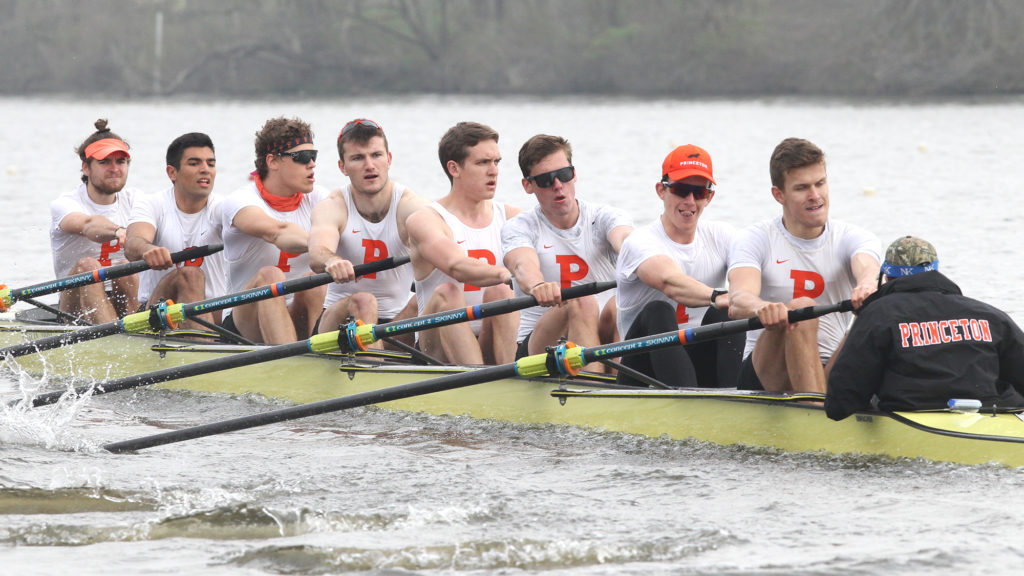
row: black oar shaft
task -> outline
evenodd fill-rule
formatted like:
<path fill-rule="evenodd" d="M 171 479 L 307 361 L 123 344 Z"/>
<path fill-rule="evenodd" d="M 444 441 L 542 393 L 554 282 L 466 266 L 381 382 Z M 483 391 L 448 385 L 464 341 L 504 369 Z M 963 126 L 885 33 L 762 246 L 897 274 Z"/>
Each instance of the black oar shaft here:
<path fill-rule="evenodd" d="M 139 260 L 128 263 L 105 267 L 97 270 L 37 284 L 27 287 L 11 290 L 11 298 L 16 301 L 29 297 L 39 296 L 118 278 L 138 273 L 149 269 L 149 265 L 143 260 Z M 171 254 L 171 258 L 174 264 L 207 256 L 220 251 L 223 247 L 222 243 L 190 248 Z"/>
<path fill-rule="evenodd" d="M 186 318 L 190 318 L 197 315 L 242 305 L 283 295 L 299 292 L 327 284 L 333 281 L 329 273 L 319 273 L 252 289 L 238 293 L 217 298 L 213 298 L 183 306 L 183 311 Z M 411 261 L 407 256 L 382 259 L 354 266 L 356 276 L 361 276 L 386 270 L 402 265 Z"/>
<path fill-rule="evenodd" d="M 0 350 L 0 358 L 5 356 L 18 357 L 82 342 L 101 338 L 122 332 L 122 323 L 118 320 L 110 323 L 85 327 L 69 332 L 9 346 Z"/>
<path fill-rule="evenodd" d="M 255 427 L 278 422 L 307 417 L 364 406 L 398 400 L 414 396 L 459 388 L 516 376 L 516 364 L 488 367 L 424 381 L 406 384 L 273 411 L 130 440 L 107 444 L 103 447 L 112 452 L 126 452 Z"/>
<path fill-rule="evenodd" d="M 373 341 L 388 337 L 445 326 L 470 320 L 495 316 L 525 309 L 537 305 L 537 300 L 531 295 L 484 303 L 471 307 L 440 312 L 406 320 L 400 320 L 376 325 L 372 327 L 372 337 Z M 562 299 L 567 300 L 595 294 L 614 288 L 616 284 L 614 281 L 603 281 L 572 286 L 562 290 Z"/>
<path fill-rule="evenodd" d="M 152 310 L 129 315 L 119 320 L 70 332 L 0 349 L 0 358 L 9 355 L 16 357 L 39 352 L 124 332 L 142 331 L 133 327 L 138 326 L 155 329 Z M 256 301 L 284 295 L 332 282 L 329 274 L 324 273 L 249 290 L 238 294 L 207 300 L 192 304 L 173 306 L 181 306 L 182 318 L 187 319 L 193 316 Z M 384 270 L 409 262 L 409 257 L 399 257 L 380 260 L 354 267 L 357 276 Z M 131 327 L 126 326 L 126 322 L 131 322 Z"/>

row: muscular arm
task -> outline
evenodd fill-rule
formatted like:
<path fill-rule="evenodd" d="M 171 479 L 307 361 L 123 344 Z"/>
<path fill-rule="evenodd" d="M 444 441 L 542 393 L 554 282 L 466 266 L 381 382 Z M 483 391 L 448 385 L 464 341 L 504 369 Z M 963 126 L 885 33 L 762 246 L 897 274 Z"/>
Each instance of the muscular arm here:
<path fill-rule="evenodd" d="M 130 260 L 144 260 L 153 270 L 162 270 L 170 268 L 174 264 L 170 252 L 167 248 L 158 246 L 153 243 L 156 233 L 156 228 L 148 222 L 135 222 L 129 225 L 125 245 L 126 257 Z"/>
<path fill-rule="evenodd" d="M 511 273 L 503 266 L 492 266 L 478 259 L 469 257 L 453 240 L 450 229 L 441 217 L 431 209 L 424 208 L 411 215 L 406 222 L 412 248 L 413 261 L 417 278 L 425 278 L 433 267 L 461 282 L 481 286 L 490 286 L 510 281 Z"/>
<path fill-rule="evenodd" d="M 408 247 L 411 246 L 407 224 L 408 217 L 429 203 L 426 199 L 416 194 L 409 189 L 405 189 L 402 197 L 397 205 L 396 216 L 398 227 L 399 236 L 404 244 Z"/>
<path fill-rule="evenodd" d="M 685 274 L 678 264 L 666 255 L 657 255 L 649 258 L 641 263 L 636 270 L 637 275 L 645 284 L 662 292 L 677 302 L 688 307 L 699 307 L 708 306 L 713 288 L 707 286 L 695 279 Z"/>
<path fill-rule="evenodd" d="M 761 282 L 761 274 L 758 269 L 750 267 L 738 267 L 729 272 L 729 317 L 735 319 L 741 319 L 756 316 L 767 329 L 775 329 L 788 326 L 788 308 L 786 303 L 778 302 L 769 302 L 760 298 Z"/>
<path fill-rule="evenodd" d="M 865 298 L 877 290 L 880 265 L 877 259 L 870 255 L 865 253 L 857 253 L 851 259 L 851 268 L 855 281 L 855 286 L 851 294 L 851 300 L 855 309 L 859 309 Z"/>
<path fill-rule="evenodd" d="M 561 303 L 561 292 L 557 281 L 546 281 L 541 272 L 538 255 L 533 248 L 525 247 L 518 247 L 505 254 L 504 263 L 507 269 L 511 272 L 520 288 L 524 293 L 533 295 L 541 306 L 555 306 Z"/>
<path fill-rule="evenodd" d="M 98 243 L 105 243 L 117 238 L 121 243 L 125 241 L 126 231 L 124 227 L 113 222 L 104 216 L 100 215 L 89 215 L 79 212 L 75 212 L 64 217 L 59 224 L 60 229 L 67 233 L 80 235 Z"/>
<path fill-rule="evenodd" d="M 314 272 L 321 273 L 325 271 L 328 261 L 342 258 L 336 252 L 339 244 L 341 232 L 347 223 L 347 206 L 340 191 L 336 190 L 325 200 L 315 205 L 311 215 L 311 227 L 309 237 L 309 255 L 310 267 Z"/>
<path fill-rule="evenodd" d="M 293 254 L 299 254 L 307 252 L 309 235 L 299 224 L 283 222 L 272 218 L 255 206 L 248 206 L 238 211 L 232 222 L 239 230 L 248 235 L 259 238 L 274 245 L 281 250 Z"/>

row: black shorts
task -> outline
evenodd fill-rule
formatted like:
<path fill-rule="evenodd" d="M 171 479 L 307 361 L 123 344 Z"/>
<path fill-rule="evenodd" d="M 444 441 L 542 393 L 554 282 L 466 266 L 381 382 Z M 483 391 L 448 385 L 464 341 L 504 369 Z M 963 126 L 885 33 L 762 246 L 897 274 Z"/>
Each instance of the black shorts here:
<path fill-rule="evenodd" d="M 744 390 L 765 390 L 757 375 L 752 363 L 752 353 L 745 358 L 741 364 L 737 381 L 737 389 Z"/>
<path fill-rule="evenodd" d="M 515 360 L 519 360 L 521 358 L 529 355 L 529 341 L 532 334 L 532 330 L 524 339 L 524 340 L 518 343 L 516 353 Z"/>
<path fill-rule="evenodd" d="M 224 329 L 234 333 L 235 334 L 240 334 L 238 329 L 233 320 L 233 316 L 229 314 L 229 315 L 223 318 L 221 327 Z"/>

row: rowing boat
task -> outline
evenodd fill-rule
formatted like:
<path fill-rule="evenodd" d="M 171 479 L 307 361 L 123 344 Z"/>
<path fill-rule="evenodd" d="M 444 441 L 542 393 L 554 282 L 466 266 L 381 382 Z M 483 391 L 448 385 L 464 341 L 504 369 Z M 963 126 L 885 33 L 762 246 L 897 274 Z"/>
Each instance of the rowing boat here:
<path fill-rule="evenodd" d="M 461 415 L 520 423 L 569 425 L 655 437 L 701 440 L 723 445 L 746 445 L 790 451 L 874 455 L 896 458 L 917 458 L 970 465 L 993 462 L 1009 466 L 1024 466 L 1024 420 L 1016 414 L 937 412 L 861 413 L 837 423 L 826 418 L 819 394 L 779 394 L 730 390 L 694 389 L 664 390 L 620 388 L 602 379 L 559 380 L 552 378 L 526 379 L 503 379 L 472 387 L 416 396 L 383 404 L 383 408 L 443 415 Z M 159 384 L 163 388 L 225 394 L 257 394 L 294 403 L 309 403 L 475 369 L 471 366 L 426 366 L 411 364 L 403 354 L 371 353 L 306 355 Z M 19 370 L 53 379 L 70 378 L 101 381 L 247 351 L 255 347 L 196 341 L 197 333 L 175 332 L 121 334 L 10 361 Z M 0 315 L 0 346 L 77 329 L 20 319 L 8 312 Z"/>

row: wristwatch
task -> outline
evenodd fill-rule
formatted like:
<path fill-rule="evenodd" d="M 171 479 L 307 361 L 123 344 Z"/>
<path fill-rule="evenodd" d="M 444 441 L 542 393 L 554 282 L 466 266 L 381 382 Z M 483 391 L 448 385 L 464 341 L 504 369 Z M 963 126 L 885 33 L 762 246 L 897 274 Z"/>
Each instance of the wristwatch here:
<path fill-rule="evenodd" d="M 710 303 L 711 307 L 717 309 L 716 300 L 719 296 L 727 294 L 729 290 L 717 289 L 717 288 L 712 291 L 710 299 Z"/>

